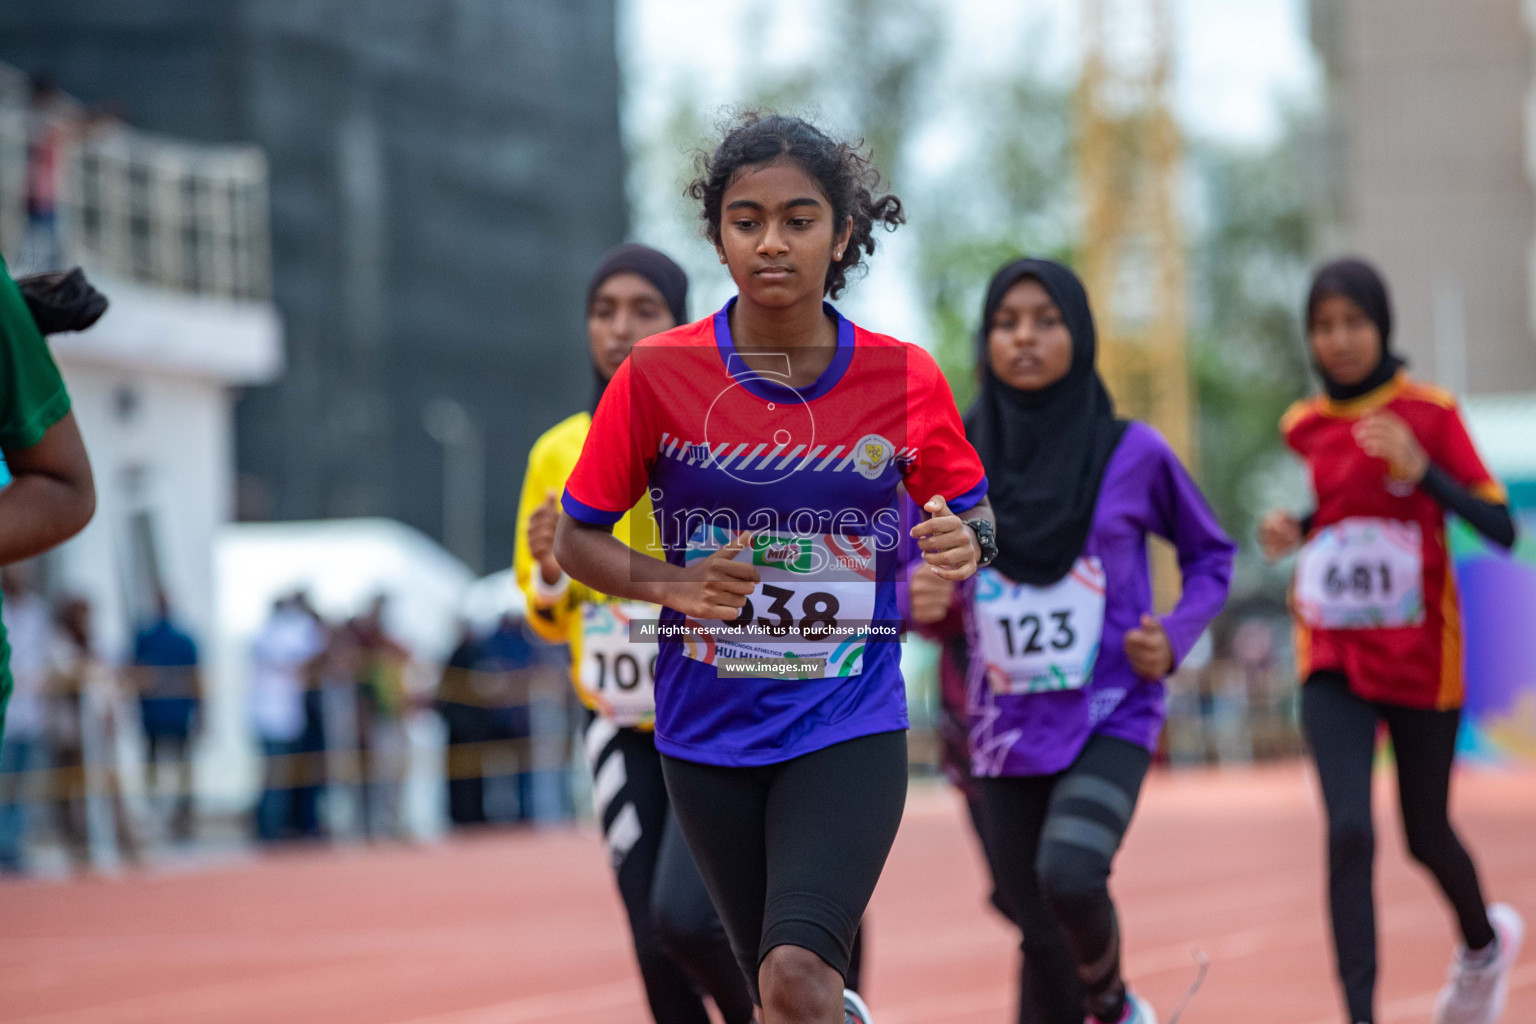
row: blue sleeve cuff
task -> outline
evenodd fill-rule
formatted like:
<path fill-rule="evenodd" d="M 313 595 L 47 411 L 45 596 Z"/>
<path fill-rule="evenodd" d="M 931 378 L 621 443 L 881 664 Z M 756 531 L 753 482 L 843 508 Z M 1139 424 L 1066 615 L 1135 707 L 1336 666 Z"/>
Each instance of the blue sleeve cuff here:
<path fill-rule="evenodd" d="M 564 511 L 574 519 L 593 525 L 602 526 L 612 526 L 622 519 L 627 510 L 613 512 L 589 506 L 574 498 L 566 489 L 562 494 L 561 504 Z"/>
<path fill-rule="evenodd" d="M 988 488 L 988 481 L 984 473 L 979 482 L 973 487 L 959 496 L 947 499 L 947 503 L 951 512 L 958 514 L 969 510 L 977 505 L 985 498 Z"/>

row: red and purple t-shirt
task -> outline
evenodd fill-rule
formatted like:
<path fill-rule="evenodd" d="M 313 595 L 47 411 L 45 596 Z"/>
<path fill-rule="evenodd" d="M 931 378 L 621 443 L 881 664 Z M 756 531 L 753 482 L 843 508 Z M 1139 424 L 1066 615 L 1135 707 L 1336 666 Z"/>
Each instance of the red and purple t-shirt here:
<path fill-rule="evenodd" d="M 942 494 L 953 512 L 964 512 L 984 499 L 987 481 L 979 458 L 967 439 L 949 387 L 931 356 L 914 346 L 860 329 L 826 305 L 837 326 L 837 349 L 830 365 L 812 385 L 795 389 L 787 384 L 788 370 L 750 369 L 733 345 L 728 318 L 734 300 L 711 318 L 640 341 L 609 384 L 561 503 L 571 517 L 595 525 L 613 524 L 649 490 L 667 560 L 679 566 L 704 555 L 741 529 L 752 533 L 752 545 L 738 557 L 760 567 L 765 581 L 738 623 L 741 643 L 717 635 L 698 643 L 667 633 L 686 624 L 683 614 L 663 608 L 656 680 L 656 739 L 659 750 L 682 759 L 722 765 L 760 765 L 780 762 L 859 736 L 908 727 L 900 667 L 895 581 L 902 563 L 898 484 L 921 502 Z M 828 640 L 816 647 L 821 673 L 812 678 L 727 674 L 724 659 L 748 657 L 786 623 Z"/>

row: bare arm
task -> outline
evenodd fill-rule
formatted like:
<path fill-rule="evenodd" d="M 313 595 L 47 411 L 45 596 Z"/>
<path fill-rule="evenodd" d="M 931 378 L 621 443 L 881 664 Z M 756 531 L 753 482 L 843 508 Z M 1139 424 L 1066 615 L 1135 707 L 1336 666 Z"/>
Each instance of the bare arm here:
<path fill-rule="evenodd" d="M 37 555 L 74 536 L 92 519 L 96 501 L 90 463 L 73 414 L 68 413 L 45 432 L 40 442 L 28 448 L 5 450 L 4 455 L 14 480 L 0 491 L 0 564 L 8 564 Z"/>

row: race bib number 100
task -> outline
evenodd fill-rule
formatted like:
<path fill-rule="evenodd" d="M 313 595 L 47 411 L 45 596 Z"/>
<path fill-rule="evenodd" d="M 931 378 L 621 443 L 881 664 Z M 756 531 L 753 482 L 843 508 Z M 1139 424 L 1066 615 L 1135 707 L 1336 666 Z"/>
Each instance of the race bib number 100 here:
<path fill-rule="evenodd" d="M 654 684 L 658 648 L 655 644 L 633 643 L 630 636 L 630 621 L 657 621 L 660 607 L 642 602 L 589 602 L 582 607 L 582 660 L 579 675 L 581 686 L 601 714 L 618 725 L 627 727 L 648 723 L 654 719 Z"/>
<path fill-rule="evenodd" d="M 1326 629 L 1396 628 L 1419 625 L 1424 621 L 1422 535 L 1419 524 L 1395 520 L 1359 517 L 1347 519 L 1319 530 L 1300 552 L 1295 580 L 1295 604 L 1300 618 L 1312 627 Z"/>
<path fill-rule="evenodd" d="M 1104 570 L 1098 557 L 1080 557 L 1066 577 L 1049 587 L 1033 587 L 1010 580 L 994 569 L 982 569 L 977 575 L 972 618 L 991 687 L 998 693 L 1023 694 L 1079 689 L 1089 681 L 1099 649 L 1103 627 L 1106 587 Z"/>

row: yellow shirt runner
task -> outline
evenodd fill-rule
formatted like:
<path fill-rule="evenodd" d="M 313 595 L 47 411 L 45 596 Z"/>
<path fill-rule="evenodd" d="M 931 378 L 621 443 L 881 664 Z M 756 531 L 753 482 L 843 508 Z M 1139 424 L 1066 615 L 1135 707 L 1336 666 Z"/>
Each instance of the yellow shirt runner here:
<path fill-rule="evenodd" d="M 654 670 L 657 645 L 630 643 L 628 624 L 631 619 L 656 621 L 660 610 L 651 604 L 613 599 L 563 575 L 554 585 L 546 585 L 527 542 L 528 523 L 534 512 L 552 495 L 558 500 L 577 461 L 591 425 L 590 413 L 575 413 L 543 434 L 531 449 L 519 504 L 514 557 L 515 578 L 529 605 L 528 623 L 541 638 L 570 647 L 572 683 L 585 706 L 620 726 L 651 729 L 654 722 Z M 614 526 L 614 535 L 633 549 L 664 558 L 649 497 L 645 496 Z"/>

